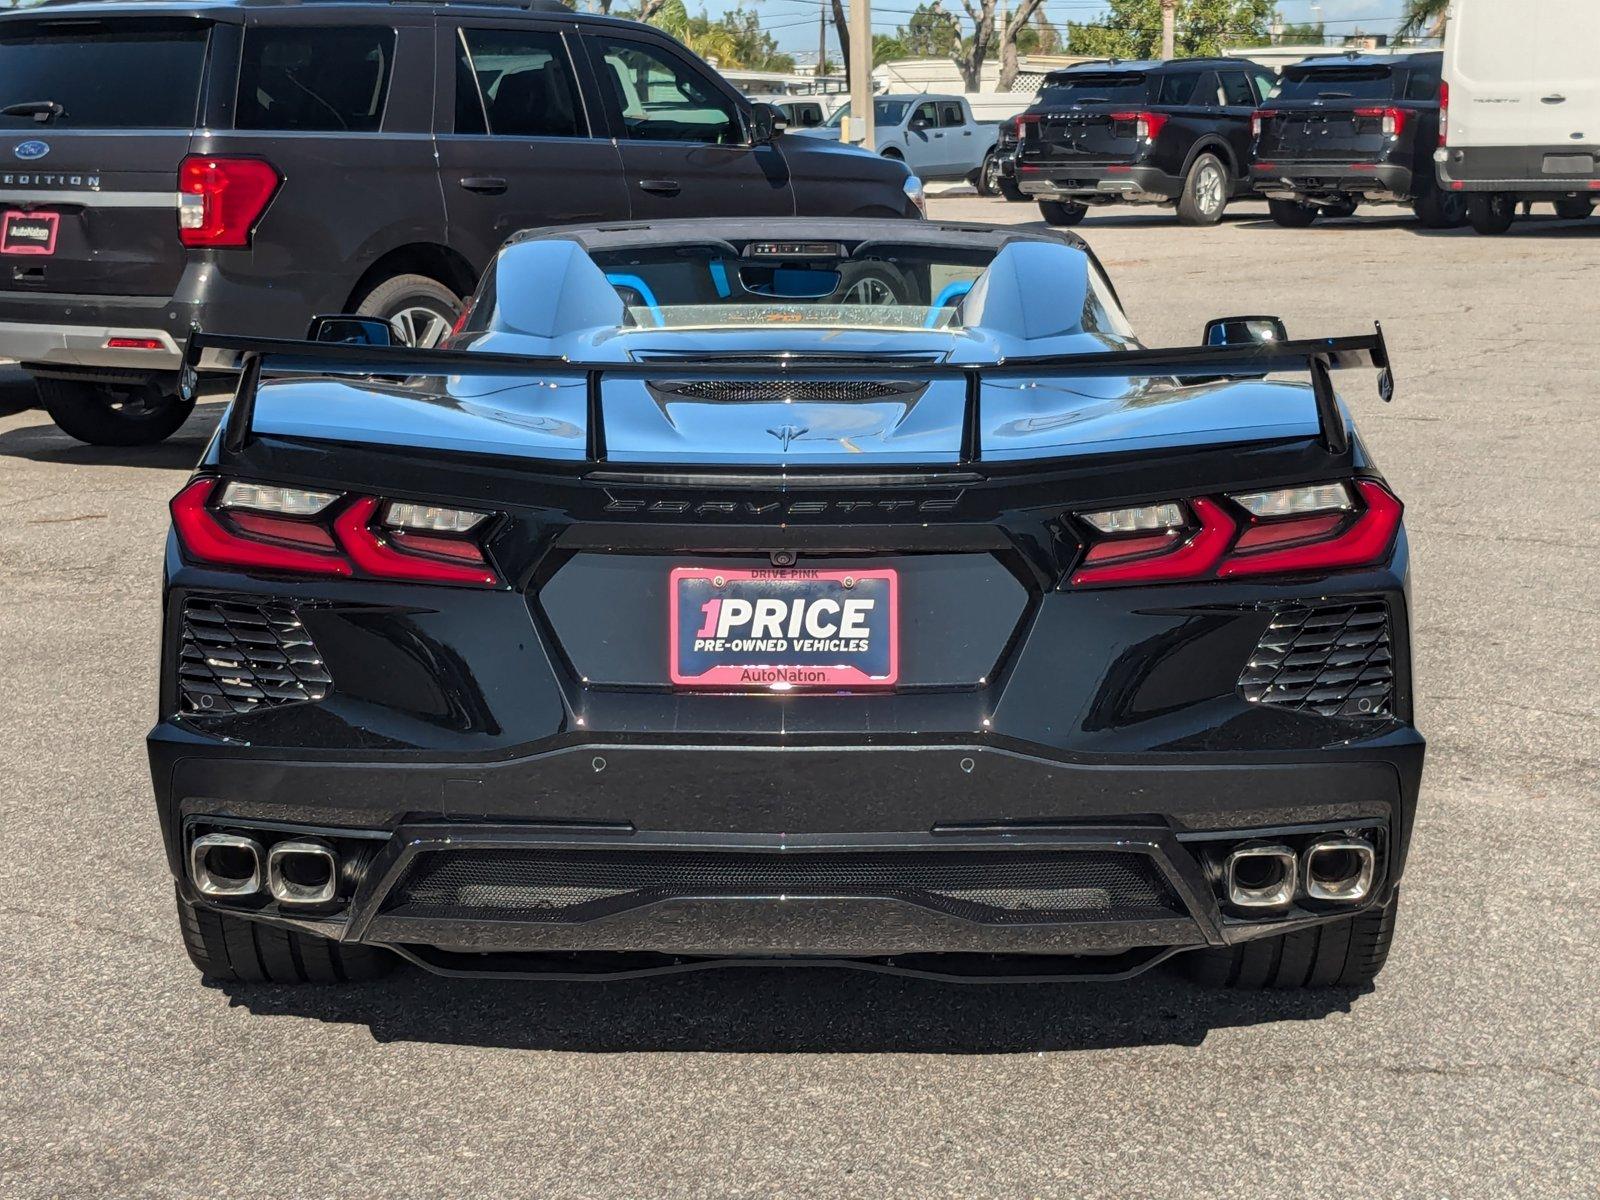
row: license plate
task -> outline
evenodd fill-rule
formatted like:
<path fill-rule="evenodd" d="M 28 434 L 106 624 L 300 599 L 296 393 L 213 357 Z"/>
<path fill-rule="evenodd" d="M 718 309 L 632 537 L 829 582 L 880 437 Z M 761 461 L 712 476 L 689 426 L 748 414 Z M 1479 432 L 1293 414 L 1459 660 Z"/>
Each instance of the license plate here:
<path fill-rule="evenodd" d="M 58 213 L 25 212 L 12 210 L 0 217 L 0 253 L 12 255 L 51 255 L 55 251 L 60 217 Z"/>
<path fill-rule="evenodd" d="M 890 687 L 898 679 L 898 575 L 891 569 L 849 571 L 796 568 L 745 570 L 679 566 L 670 574 L 670 662 L 672 683 L 682 687 L 730 688 L 778 691 Z"/>

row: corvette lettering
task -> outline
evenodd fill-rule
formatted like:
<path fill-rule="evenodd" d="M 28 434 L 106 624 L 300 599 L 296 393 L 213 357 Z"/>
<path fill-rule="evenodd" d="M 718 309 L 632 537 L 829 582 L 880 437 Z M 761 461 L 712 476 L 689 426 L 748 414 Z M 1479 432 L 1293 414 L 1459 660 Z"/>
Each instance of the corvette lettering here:
<path fill-rule="evenodd" d="M 606 513 L 701 517 L 776 517 L 871 514 L 949 513 L 957 509 L 963 493 L 921 499 L 908 497 L 825 499 L 662 499 L 619 497 L 607 493 L 608 501 L 604 509 Z"/>

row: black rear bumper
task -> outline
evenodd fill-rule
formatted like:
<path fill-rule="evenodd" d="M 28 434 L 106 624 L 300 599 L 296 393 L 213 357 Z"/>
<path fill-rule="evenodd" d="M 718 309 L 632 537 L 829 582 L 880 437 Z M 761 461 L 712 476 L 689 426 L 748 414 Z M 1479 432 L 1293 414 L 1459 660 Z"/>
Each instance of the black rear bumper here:
<path fill-rule="evenodd" d="M 1252 178 L 1258 191 L 1271 196 L 1281 193 L 1304 196 L 1352 195 L 1409 199 L 1416 195 L 1417 182 L 1413 171 L 1407 166 L 1381 162 L 1328 162 L 1312 160 L 1308 161 L 1277 161 L 1252 166 Z"/>
<path fill-rule="evenodd" d="M 1068 162 L 1030 162 L 1022 159 L 1017 166 L 1017 179 L 1020 190 L 1038 199 L 1070 199 L 1078 202 L 1101 203 L 1175 201 L 1182 193 L 1185 179 L 1167 173 L 1152 165 L 1106 164 L 1079 165 Z"/>

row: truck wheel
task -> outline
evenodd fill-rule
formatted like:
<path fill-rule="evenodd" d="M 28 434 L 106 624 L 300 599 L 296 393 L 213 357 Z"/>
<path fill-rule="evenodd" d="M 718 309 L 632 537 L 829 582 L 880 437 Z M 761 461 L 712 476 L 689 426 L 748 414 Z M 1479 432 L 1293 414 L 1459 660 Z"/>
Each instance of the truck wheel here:
<path fill-rule="evenodd" d="M 1357 915 L 1285 935 L 1258 939 L 1231 947 L 1200 950 L 1183 955 L 1181 961 L 1193 979 L 1205 985 L 1250 990 L 1272 989 L 1353 988 L 1367 985 L 1383 970 L 1392 942 L 1398 903 L 1397 894 L 1387 904 Z"/>
<path fill-rule="evenodd" d="M 1222 219 L 1228 203 L 1230 186 L 1226 169 L 1215 155 L 1203 152 L 1193 163 L 1187 176 L 1177 206 L 1178 218 L 1181 224 L 1201 226 L 1217 224 Z"/>
<path fill-rule="evenodd" d="M 1290 228 L 1305 228 L 1311 226 L 1319 216 L 1319 211 L 1316 206 L 1290 200 L 1268 199 L 1268 205 L 1270 218 L 1281 227 Z"/>
<path fill-rule="evenodd" d="M 153 381 L 140 384 L 101 384 L 45 377 L 35 378 L 40 401 L 56 425 L 77 440 L 94 445 L 126 447 L 159 443 L 180 428 L 193 410 L 194 400 L 185 400 Z"/>
<path fill-rule="evenodd" d="M 1413 201 L 1412 207 L 1417 219 L 1425 228 L 1436 229 L 1458 228 L 1467 221 L 1467 202 L 1464 194 L 1445 191 L 1430 183 L 1424 185 L 1424 189 Z"/>
<path fill-rule="evenodd" d="M 993 196 L 997 194 L 999 182 L 999 165 L 997 157 L 991 150 L 985 157 L 982 166 L 976 175 L 975 186 L 979 196 Z"/>
<path fill-rule="evenodd" d="M 1593 202 L 1585 197 L 1566 197 L 1557 200 L 1554 205 L 1557 216 L 1562 219 L 1569 220 L 1585 220 L 1592 214 L 1594 207 Z"/>
<path fill-rule="evenodd" d="M 1054 227 L 1075 226 L 1083 220 L 1088 210 L 1086 205 L 1071 202 L 1041 200 L 1038 205 L 1046 223 Z"/>
<path fill-rule="evenodd" d="M 396 959 L 386 951 L 369 946 L 347 945 L 313 935 L 299 933 L 196 907 L 179 894 L 177 898 L 178 917 L 185 948 L 192 962 L 206 978 L 221 981 L 282 984 L 356 982 L 377 978 L 391 971 Z"/>
<path fill-rule="evenodd" d="M 389 322 L 397 340 L 407 345 L 422 348 L 435 348 L 450 331 L 462 308 L 462 299 L 438 281 L 422 275 L 408 274 L 393 277 L 381 283 L 367 293 L 355 310 L 359 315 L 382 318 Z"/>
<path fill-rule="evenodd" d="M 1480 234 L 1492 236 L 1504 234 L 1510 229 L 1516 218 L 1516 197 L 1501 193 L 1474 194 L 1468 202 L 1468 218 L 1475 231 Z"/>

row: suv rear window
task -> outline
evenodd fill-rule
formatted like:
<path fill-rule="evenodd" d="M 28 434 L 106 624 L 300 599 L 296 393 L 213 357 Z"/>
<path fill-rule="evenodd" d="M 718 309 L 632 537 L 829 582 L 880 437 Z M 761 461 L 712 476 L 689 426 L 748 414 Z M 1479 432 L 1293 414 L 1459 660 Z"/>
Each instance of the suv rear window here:
<path fill-rule="evenodd" d="M 22 105 L 55 104 L 54 115 L 48 126 L 36 124 L 32 111 L 0 114 L 0 126 L 41 128 L 192 128 L 195 123 L 200 83 L 210 26 L 191 23 L 73 21 L 70 26 L 48 22 L 10 27 L 0 33 L 0 109 Z"/>
<path fill-rule="evenodd" d="M 1273 98 L 1284 100 L 1393 100 L 1394 78 L 1390 67 L 1365 67 L 1288 68 Z"/>
<path fill-rule="evenodd" d="M 1117 72 L 1113 73 L 1086 73 L 1048 77 L 1038 100 L 1047 105 L 1094 103 L 1141 103 L 1147 98 L 1147 76 L 1138 72 Z"/>
<path fill-rule="evenodd" d="M 242 53 L 235 128 L 255 130 L 372 132 L 380 129 L 392 65 L 395 36 L 393 28 L 372 27 L 254 28 L 247 30 Z"/>

